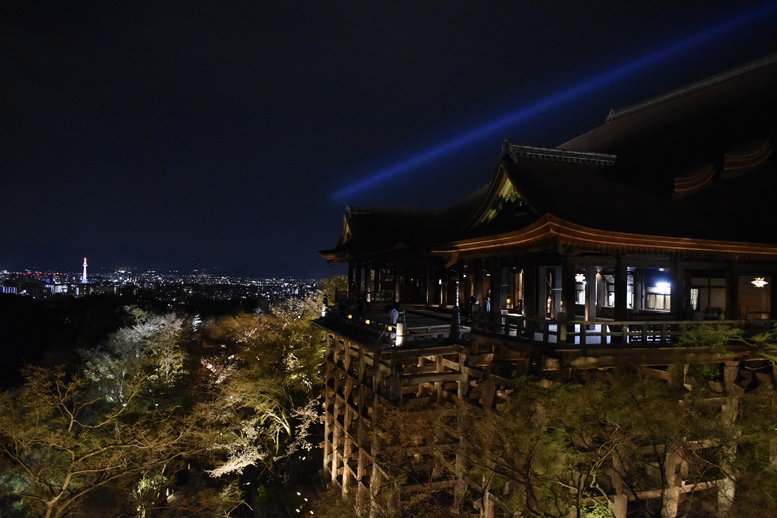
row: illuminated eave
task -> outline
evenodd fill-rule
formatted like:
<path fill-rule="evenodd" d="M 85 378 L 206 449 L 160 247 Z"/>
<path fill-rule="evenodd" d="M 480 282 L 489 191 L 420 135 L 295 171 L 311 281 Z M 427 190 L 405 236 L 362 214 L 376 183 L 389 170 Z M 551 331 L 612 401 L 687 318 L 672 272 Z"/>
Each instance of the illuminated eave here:
<path fill-rule="evenodd" d="M 777 260 L 777 246 L 768 244 L 645 235 L 599 230 L 574 224 L 552 215 L 546 215 L 533 224 L 517 231 L 457 241 L 433 248 L 432 252 L 439 254 L 473 254 L 520 248 L 531 249 L 552 245 L 559 249 L 576 249 L 582 251 L 596 251 L 612 253 L 660 254 L 719 255 L 740 259 L 746 257 L 763 260 Z"/>
<path fill-rule="evenodd" d="M 342 262 L 346 259 L 346 255 L 342 253 L 324 252 L 320 252 L 320 255 L 329 263 Z"/>

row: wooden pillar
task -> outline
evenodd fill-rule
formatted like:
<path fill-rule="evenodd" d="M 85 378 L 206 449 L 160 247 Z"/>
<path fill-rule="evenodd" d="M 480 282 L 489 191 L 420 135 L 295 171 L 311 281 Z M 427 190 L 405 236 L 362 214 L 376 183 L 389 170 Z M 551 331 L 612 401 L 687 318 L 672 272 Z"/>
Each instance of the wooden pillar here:
<path fill-rule="evenodd" d="M 461 308 L 461 297 L 460 288 L 461 274 L 458 267 L 454 273 L 453 282 L 453 300 L 451 302 L 454 308 Z"/>
<path fill-rule="evenodd" d="M 465 304 L 469 300 L 470 296 L 475 298 L 478 302 L 478 303 L 482 301 L 482 295 L 481 295 L 483 283 L 483 271 L 481 266 L 478 264 L 470 270 L 468 284 L 470 288 L 470 292 L 468 296 L 465 300 Z"/>
<path fill-rule="evenodd" d="M 685 272 L 682 266 L 679 262 L 675 261 L 671 269 L 670 275 L 671 281 L 670 309 L 672 314 L 679 319 L 683 319 L 684 310 L 686 301 L 690 302 L 690 292 L 685 279 Z"/>
<path fill-rule="evenodd" d="M 558 318 L 558 314 L 562 311 L 562 266 L 554 266 L 548 268 L 552 271 L 551 278 L 551 296 L 553 301 L 552 312 L 551 318 Z"/>
<path fill-rule="evenodd" d="M 586 276 L 585 295 L 585 302 L 586 306 L 585 313 L 585 319 L 588 321 L 595 321 L 597 316 L 596 306 L 597 296 L 596 267 L 590 265 L 586 267 L 585 276 Z"/>
<path fill-rule="evenodd" d="M 524 293 L 524 316 L 530 318 L 537 318 L 538 314 L 537 302 L 538 296 L 538 282 L 544 282 L 544 279 L 538 276 L 537 267 L 533 265 L 527 265 L 523 271 Z"/>
<path fill-rule="evenodd" d="M 355 291 L 354 296 L 357 301 L 362 295 L 363 291 L 362 265 L 358 264 L 355 270 Z"/>
<path fill-rule="evenodd" d="M 402 293 L 401 292 L 400 271 L 399 264 L 397 263 L 395 264 L 394 279 L 394 302 L 400 302 Z"/>
<path fill-rule="evenodd" d="M 439 284 L 439 288 L 441 291 L 441 305 L 444 307 L 448 305 L 448 301 L 449 297 L 448 294 L 448 290 L 450 271 L 447 267 L 443 272 L 442 279 L 442 284 Z"/>
<path fill-rule="evenodd" d="M 617 321 L 625 321 L 627 317 L 627 266 L 625 260 L 619 256 L 616 263 L 615 282 L 615 297 L 614 320 Z"/>
<path fill-rule="evenodd" d="M 608 288 L 605 276 L 600 270 L 596 276 L 596 301 L 597 313 L 604 306 L 609 305 L 606 303 L 608 296 Z"/>
<path fill-rule="evenodd" d="M 640 310 L 645 309 L 645 280 L 644 269 L 640 268 L 635 270 L 633 274 L 634 282 L 634 310 Z"/>
<path fill-rule="evenodd" d="M 489 293 L 486 294 L 490 296 L 491 310 L 493 312 L 499 312 L 503 297 L 501 293 L 502 287 L 502 281 L 501 266 L 498 260 L 494 258 L 492 258 L 487 261 L 487 268 L 489 276 Z"/>
<path fill-rule="evenodd" d="M 342 404 L 337 398 L 333 405 L 332 419 L 333 423 L 332 443 L 331 470 L 331 480 L 336 481 L 340 464 L 340 452 L 341 444 L 340 444 L 343 431 L 338 421 L 338 416 L 341 410 Z"/>
<path fill-rule="evenodd" d="M 342 473 L 342 478 L 343 494 L 349 493 L 352 485 L 353 485 L 352 474 L 349 462 L 353 453 L 354 441 L 349 433 L 343 433 L 341 439 L 343 446 Z M 344 422 L 343 431 L 347 432 L 350 428 L 353 415 L 351 408 L 346 405 L 343 410 Z M 351 383 L 349 382 L 346 389 L 346 400 L 350 400 L 350 387 Z"/>
<path fill-rule="evenodd" d="M 575 321 L 576 303 L 576 282 L 575 278 L 576 272 L 576 264 L 572 258 L 566 257 L 561 268 L 561 296 L 563 311 L 566 312 L 568 321 Z"/>
<path fill-rule="evenodd" d="M 569 257 L 565 257 L 561 267 L 561 297 L 563 310 L 566 314 L 567 326 L 567 343 L 574 343 L 575 337 L 570 333 L 574 332 L 576 316 L 576 280 L 575 282 L 576 266 L 574 260 Z"/>
<path fill-rule="evenodd" d="M 734 264 L 730 263 L 726 272 L 726 298 L 725 319 L 738 319 L 739 317 L 738 276 L 738 272 Z"/>
<path fill-rule="evenodd" d="M 472 273 L 470 268 L 462 266 L 461 270 L 461 274 L 459 278 L 460 282 L 460 306 L 466 306 L 466 302 L 471 294 L 472 292 L 470 288 L 472 280 Z"/>
<path fill-rule="evenodd" d="M 548 299 L 549 295 L 548 291 L 547 272 L 547 267 L 538 265 L 537 270 L 536 289 L 537 313 L 536 315 L 538 319 L 543 319 L 548 318 Z"/>
<path fill-rule="evenodd" d="M 373 274 L 374 270 L 370 266 L 365 269 L 365 299 L 366 303 L 371 303 L 373 298 L 373 287 L 374 278 Z"/>
<path fill-rule="evenodd" d="M 536 323 L 535 319 L 537 314 L 537 287 L 538 279 L 536 266 L 532 264 L 524 264 L 522 271 L 522 284 L 523 290 L 522 313 L 525 318 L 523 321 L 524 330 L 529 336 L 533 336 L 533 333 L 536 327 Z"/>
<path fill-rule="evenodd" d="M 507 309 L 508 285 L 508 270 L 501 262 L 497 262 L 497 276 L 495 280 L 492 273 L 492 280 L 499 285 L 498 296 L 494 296 L 492 299 L 492 309 L 497 312 Z"/>

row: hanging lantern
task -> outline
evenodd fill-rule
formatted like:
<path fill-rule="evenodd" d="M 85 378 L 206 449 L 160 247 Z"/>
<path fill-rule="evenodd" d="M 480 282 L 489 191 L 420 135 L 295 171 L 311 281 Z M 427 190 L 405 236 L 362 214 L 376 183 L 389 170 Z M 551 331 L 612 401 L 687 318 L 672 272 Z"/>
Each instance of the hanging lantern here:
<path fill-rule="evenodd" d="M 764 277 L 755 277 L 755 278 L 751 283 L 757 288 L 763 288 L 769 282 L 765 281 Z"/>

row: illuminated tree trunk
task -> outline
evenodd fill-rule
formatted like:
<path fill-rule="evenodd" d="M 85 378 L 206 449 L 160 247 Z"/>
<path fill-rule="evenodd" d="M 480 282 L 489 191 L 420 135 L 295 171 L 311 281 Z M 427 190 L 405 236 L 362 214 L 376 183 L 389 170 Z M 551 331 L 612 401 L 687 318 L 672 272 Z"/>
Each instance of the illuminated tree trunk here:
<path fill-rule="evenodd" d="M 680 489 L 679 484 L 683 483 L 677 473 L 677 468 L 680 460 L 680 456 L 673 448 L 669 448 L 665 456 L 664 474 L 665 474 L 666 485 L 664 489 L 662 500 L 662 518 L 673 518 L 677 515 Z"/>
<path fill-rule="evenodd" d="M 736 459 L 736 441 L 732 439 L 726 444 L 724 444 L 722 453 L 721 470 L 723 477 L 718 484 L 718 494 L 717 498 L 718 510 L 718 516 L 722 518 L 729 515 L 736 493 L 736 484 L 734 478 L 734 463 Z M 735 422 L 739 407 L 739 397 L 732 395 L 729 399 L 729 404 L 723 405 L 721 409 L 721 418 L 725 428 L 732 428 Z"/>

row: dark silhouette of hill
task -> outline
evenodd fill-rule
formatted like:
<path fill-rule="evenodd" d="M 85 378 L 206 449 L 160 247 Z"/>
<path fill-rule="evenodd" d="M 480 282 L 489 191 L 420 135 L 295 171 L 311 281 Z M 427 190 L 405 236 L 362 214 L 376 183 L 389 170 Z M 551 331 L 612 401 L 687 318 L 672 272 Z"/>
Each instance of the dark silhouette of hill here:
<path fill-rule="evenodd" d="M 162 314 L 173 311 L 193 315 L 197 314 L 203 318 L 254 311 L 258 306 L 267 307 L 264 298 L 215 300 L 202 296 L 192 296 L 185 300 L 167 298 L 151 290 L 140 290 L 134 294 L 123 293 L 119 295 L 98 294 L 81 297 L 57 297 L 49 299 L 39 299 L 11 294 L 0 294 L 0 377 L 0 389 L 10 388 L 23 381 L 19 370 L 25 365 L 33 364 L 51 367 L 58 365 L 70 365 L 78 360 L 75 353 L 78 348 L 94 348 L 107 338 L 109 334 L 131 323 L 127 310 L 127 306 L 135 306 L 157 314 Z"/>
<path fill-rule="evenodd" d="M 0 371 L 2 388 L 9 388 L 21 382 L 20 370 L 24 365 L 31 364 L 50 366 L 61 364 L 70 364 L 74 359 L 74 352 L 77 348 L 94 346 L 126 322 L 125 301 L 114 296 L 96 295 L 77 298 L 68 297 L 40 300 L 29 297 L 0 293 L 0 352 L 2 359 Z"/>

